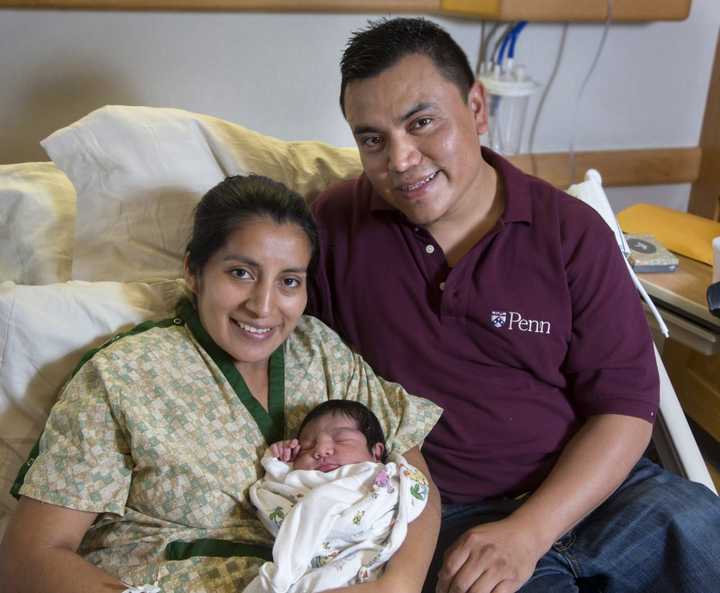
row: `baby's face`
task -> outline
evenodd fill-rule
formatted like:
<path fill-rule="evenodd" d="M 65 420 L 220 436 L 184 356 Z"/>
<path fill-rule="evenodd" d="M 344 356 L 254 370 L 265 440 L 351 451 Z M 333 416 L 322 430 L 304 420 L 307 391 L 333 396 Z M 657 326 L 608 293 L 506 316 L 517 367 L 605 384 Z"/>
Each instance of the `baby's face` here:
<path fill-rule="evenodd" d="M 381 458 L 384 446 L 378 442 L 373 448 L 372 454 L 368 449 L 366 437 L 356 426 L 356 421 L 342 414 L 328 414 L 317 418 L 305 426 L 298 438 L 301 448 L 293 464 L 294 469 L 309 469 L 330 472 L 344 465 L 369 461 L 376 461 Z"/>

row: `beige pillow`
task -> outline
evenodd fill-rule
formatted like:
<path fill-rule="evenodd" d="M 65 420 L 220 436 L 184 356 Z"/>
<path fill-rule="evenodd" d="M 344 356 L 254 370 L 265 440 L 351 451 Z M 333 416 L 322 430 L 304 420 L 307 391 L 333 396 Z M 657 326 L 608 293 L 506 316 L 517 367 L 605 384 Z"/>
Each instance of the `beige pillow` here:
<path fill-rule="evenodd" d="M 45 284 L 64 281 L 70 278 L 75 219 L 75 190 L 65 174 L 52 163 L 39 162 L 5 165 L 0 165 L 0 281 L 12 281 L 23 284 Z"/>
<path fill-rule="evenodd" d="M 71 180 L 77 191 L 78 212 L 72 272 L 72 279 L 128 281 L 180 276 L 183 251 L 189 237 L 192 209 L 207 190 L 228 175 L 254 173 L 272 177 L 311 199 L 331 183 L 360 175 L 361 166 L 356 148 L 334 148 L 319 142 L 286 142 L 248 130 L 238 125 L 209 116 L 174 109 L 112 106 L 100 109 L 45 139 L 42 144 L 53 160 Z"/>

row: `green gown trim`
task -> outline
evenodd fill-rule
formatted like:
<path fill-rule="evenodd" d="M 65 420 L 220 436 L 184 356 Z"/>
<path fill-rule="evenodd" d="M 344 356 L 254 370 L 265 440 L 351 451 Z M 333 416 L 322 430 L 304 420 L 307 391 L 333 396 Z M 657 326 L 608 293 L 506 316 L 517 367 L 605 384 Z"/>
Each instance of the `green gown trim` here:
<path fill-rule="evenodd" d="M 269 561 L 273 561 L 272 547 L 242 543 L 233 541 L 205 538 L 189 542 L 178 540 L 168 543 L 165 549 L 165 559 L 171 561 L 185 560 L 194 557 L 221 557 L 225 558 L 237 556 L 257 557 Z"/>
<path fill-rule="evenodd" d="M 283 439 L 284 433 L 284 343 L 271 354 L 268 365 L 268 411 L 254 398 L 242 376 L 236 367 L 232 358 L 214 342 L 201 323 L 196 310 L 190 302 L 186 300 L 181 302 L 178 308 L 178 314 L 187 324 L 194 336 L 218 367 L 231 385 L 241 401 L 256 422 L 268 445 Z"/>
<path fill-rule="evenodd" d="M 268 367 L 268 411 L 253 397 L 242 376 L 236 367 L 232 358 L 214 342 L 202 325 L 194 306 L 188 301 L 183 301 L 178 308 L 178 314 L 186 323 L 196 339 L 213 360 L 233 388 L 242 403 L 254 419 L 268 444 L 282 440 L 284 433 L 284 343 L 270 355 Z M 205 538 L 187 542 L 178 540 L 169 542 L 165 549 L 166 560 L 183 560 L 193 557 L 222 557 L 243 556 L 258 557 L 272 562 L 272 548 L 219 539 L 209 539 Z"/>

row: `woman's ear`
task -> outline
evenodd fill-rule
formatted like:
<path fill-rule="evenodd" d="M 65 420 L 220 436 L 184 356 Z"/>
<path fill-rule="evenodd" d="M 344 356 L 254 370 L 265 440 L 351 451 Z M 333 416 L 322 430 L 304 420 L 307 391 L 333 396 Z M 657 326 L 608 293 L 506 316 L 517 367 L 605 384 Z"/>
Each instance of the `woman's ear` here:
<path fill-rule="evenodd" d="M 186 254 L 184 258 L 183 263 L 184 278 L 187 286 L 190 291 L 195 295 L 197 294 L 197 279 L 195 275 L 191 272 L 189 268 L 189 264 L 188 255 Z"/>
<path fill-rule="evenodd" d="M 375 461 L 381 461 L 385 451 L 385 448 L 383 444 L 378 442 L 373 445 L 371 449 L 372 454 Z"/>

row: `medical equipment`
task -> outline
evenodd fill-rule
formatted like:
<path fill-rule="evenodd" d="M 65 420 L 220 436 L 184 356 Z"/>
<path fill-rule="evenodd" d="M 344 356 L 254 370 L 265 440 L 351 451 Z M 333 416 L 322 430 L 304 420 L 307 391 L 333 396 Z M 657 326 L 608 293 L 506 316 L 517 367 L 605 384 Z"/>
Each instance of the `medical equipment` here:
<path fill-rule="evenodd" d="M 540 86 L 529 77 L 524 65 L 515 63 L 514 57 L 517 38 L 527 24 L 527 21 L 520 21 L 507 29 L 496 45 L 495 55 L 491 62 L 483 61 L 478 68 L 478 79 L 483 85 L 487 93 L 488 117 L 488 147 L 499 153 L 507 155 L 516 154 L 519 150 L 529 98 Z M 506 49 L 508 57 L 505 62 Z"/>

